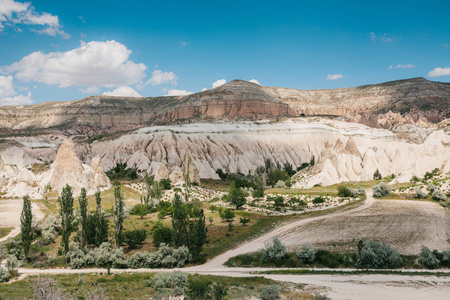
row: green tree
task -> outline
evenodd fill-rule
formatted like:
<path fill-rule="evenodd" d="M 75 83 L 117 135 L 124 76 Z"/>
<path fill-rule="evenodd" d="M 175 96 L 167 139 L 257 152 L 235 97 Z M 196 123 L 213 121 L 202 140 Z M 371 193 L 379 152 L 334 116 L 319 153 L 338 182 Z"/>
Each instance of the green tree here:
<path fill-rule="evenodd" d="M 94 244 L 98 247 L 106 240 L 107 240 L 108 233 L 107 228 L 108 230 L 108 225 L 107 227 L 108 222 L 106 218 L 104 216 L 102 212 L 102 208 L 101 203 L 102 200 L 100 191 L 95 192 L 96 206 L 96 218 L 95 235 L 96 239 Z"/>
<path fill-rule="evenodd" d="M 193 257 L 198 257 L 200 254 L 202 250 L 203 246 L 206 242 L 208 229 L 206 226 L 205 218 L 203 209 L 201 209 L 199 218 L 195 226 L 194 238 L 193 247 L 192 251 Z"/>
<path fill-rule="evenodd" d="M 182 171 L 185 182 L 185 201 L 186 203 L 189 201 L 190 191 L 190 184 L 191 186 L 190 179 L 190 167 L 191 159 L 189 155 L 185 154 L 184 156 L 182 168 Z"/>
<path fill-rule="evenodd" d="M 122 240 L 123 220 L 124 212 L 124 199 L 120 186 L 118 186 L 114 188 L 114 217 L 115 239 L 115 248 L 119 249 L 122 242 Z"/>
<path fill-rule="evenodd" d="M 250 219 L 247 217 L 243 217 L 241 219 L 240 217 L 240 222 L 243 226 L 247 226 L 245 225 L 250 222 Z"/>
<path fill-rule="evenodd" d="M 69 243 L 70 235 L 73 229 L 73 205 L 74 199 L 72 194 L 72 190 L 71 186 L 67 184 L 63 189 L 59 198 L 58 199 L 59 207 L 60 205 L 59 213 L 61 217 L 61 236 L 62 234 L 61 246 L 63 247 L 64 255 L 66 255 L 69 249 Z"/>
<path fill-rule="evenodd" d="M 378 169 L 379 168 L 377 168 L 373 175 L 373 179 L 376 180 L 381 180 L 382 178 L 382 176 Z"/>
<path fill-rule="evenodd" d="M 27 195 L 23 197 L 23 207 L 20 219 L 21 223 L 21 236 L 22 244 L 26 260 L 27 259 L 29 258 L 29 252 L 31 244 L 33 239 L 32 224 L 32 218 L 31 201 L 28 195 Z"/>
<path fill-rule="evenodd" d="M 172 206 L 173 206 L 172 218 L 173 238 L 174 247 L 178 248 L 179 247 L 188 245 L 189 233 L 189 224 L 190 222 L 188 213 L 185 206 L 181 200 L 181 196 L 177 193 L 174 198 Z"/>
<path fill-rule="evenodd" d="M 228 196 L 228 201 L 238 209 L 242 207 L 246 202 L 246 193 L 240 188 L 236 188 L 236 186 L 232 183 L 230 187 L 230 188 Z"/>
<path fill-rule="evenodd" d="M 81 249 L 83 250 L 85 246 L 86 242 L 86 230 L 87 226 L 88 210 L 88 201 L 86 195 L 86 190 L 84 187 L 81 189 L 81 193 L 79 198 L 80 214 L 81 218 L 80 222 L 81 228 L 81 234 L 80 241 Z"/>
<path fill-rule="evenodd" d="M 220 217 L 224 220 L 226 220 L 228 222 L 234 219 L 235 215 L 236 214 L 232 211 L 228 209 L 223 210 L 220 214 Z"/>

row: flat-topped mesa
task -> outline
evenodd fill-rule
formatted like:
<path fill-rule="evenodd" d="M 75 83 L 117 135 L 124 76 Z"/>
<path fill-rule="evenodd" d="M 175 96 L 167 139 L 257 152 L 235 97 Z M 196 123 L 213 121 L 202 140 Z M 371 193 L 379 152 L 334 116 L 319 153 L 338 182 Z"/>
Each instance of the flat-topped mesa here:
<path fill-rule="evenodd" d="M 0 133 L 6 133 L 55 130 L 71 134 L 82 134 L 91 135 L 125 131 L 156 124 L 166 123 L 187 123 L 204 119 L 235 121 L 243 120 L 273 119 L 285 116 L 289 117 L 304 115 L 324 115 L 341 116 L 350 121 L 357 122 L 376 127 L 390 128 L 395 125 L 410 124 L 426 126 L 430 123 L 437 123 L 450 117 L 450 83 L 431 82 L 423 78 L 409 79 L 351 88 L 323 90 L 300 90 L 276 87 L 267 87 L 240 80 L 234 80 L 219 87 L 186 96 L 154 97 L 139 98 L 135 97 L 91 96 L 77 101 L 57 102 L 49 102 L 26 106 L 6 106 L 0 108 Z"/>

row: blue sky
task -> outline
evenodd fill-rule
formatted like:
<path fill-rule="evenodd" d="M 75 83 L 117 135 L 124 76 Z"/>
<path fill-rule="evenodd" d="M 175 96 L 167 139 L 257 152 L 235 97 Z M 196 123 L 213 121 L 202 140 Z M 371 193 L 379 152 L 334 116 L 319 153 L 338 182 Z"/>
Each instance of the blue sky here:
<path fill-rule="evenodd" d="M 48 1 L 44 0 L 27 2 L 10 0 L 0 0 L 0 105 L 37 103 L 45 101 L 60 101 L 80 99 L 87 96 L 99 94 L 157 96 L 182 94 L 199 91 L 235 79 L 256 80 L 263 85 L 288 87 L 299 89 L 340 88 L 414 77 L 424 77 L 430 80 L 450 82 L 450 1 L 331 1 L 327 0 L 295 1 L 101 1 Z"/>

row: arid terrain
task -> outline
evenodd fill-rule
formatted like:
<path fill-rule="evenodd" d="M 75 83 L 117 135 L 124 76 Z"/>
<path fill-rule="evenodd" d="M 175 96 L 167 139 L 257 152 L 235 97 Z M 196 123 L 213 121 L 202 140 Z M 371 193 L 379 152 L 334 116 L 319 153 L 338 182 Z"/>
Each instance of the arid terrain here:
<path fill-rule="evenodd" d="M 269 272 L 257 275 L 283 286 L 283 299 L 327 295 L 333 299 L 421 299 L 425 296 L 439 299 L 450 292 L 449 271 L 445 256 L 450 248 L 450 199 L 450 129 L 449 125 L 450 89 L 448 84 L 415 78 L 405 80 L 345 89 L 308 91 L 266 87 L 239 80 L 233 81 L 217 88 L 186 96 L 147 98 L 96 96 L 76 101 L 45 103 L 29 106 L 0 108 L 1 141 L 0 146 L 0 227 L 3 231 L 4 266 L 11 266 L 12 255 L 22 262 L 9 269 L 11 285 L 4 284 L 3 292 L 13 299 L 19 292 L 29 296 L 30 288 L 21 285 L 24 278 L 48 274 L 61 284 L 70 276 L 105 276 L 101 281 L 109 291 L 118 289 L 109 285 L 114 272 L 120 278 L 180 270 L 192 278 L 200 274 L 206 278 L 251 277 L 257 272 Z M 22 199 L 26 194 L 31 197 L 35 232 L 29 260 L 25 261 L 20 242 Z M 362 245 L 369 240 L 389 249 L 399 261 L 398 265 L 374 267 L 360 263 Z M 67 196 L 67 183 L 71 188 L 75 219 L 70 248 L 64 255 L 61 198 Z M 94 227 L 105 226 L 106 235 L 100 238 L 104 245 L 92 238 L 85 249 L 81 249 L 81 208 L 82 188 L 86 189 L 86 216 Z M 174 219 L 184 215 L 187 256 L 176 247 Z M 284 257 L 263 262 L 263 253 L 274 241 L 279 239 Z M 234 297 L 253 299 L 263 284 L 253 277 L 253 285 L 245 295 L 239 294 L 243 289 L 230 284 Z M 164 296 L 151 282 L 138 281 L 143 297 Z M 440 261 L 431 266 L 423 262 L 422 245 Z M 315 251 L 311 262 L 305 263 L 298 253 L 306 246 Z M 69 283 L 63 283 L 75 297 L 86 297 Z M 122 228 L 118 227 L 117 207 L 121 203 Z M 125 239 L 117 244 L 116 230 L 123 230 Z M 111 263 L 104 263 L 100 255 L 110 255 Z M 238 260 L 240 265 L 229 265 L 232 260 Z M 190 240 L 202 245 L 197 249 Z"/>

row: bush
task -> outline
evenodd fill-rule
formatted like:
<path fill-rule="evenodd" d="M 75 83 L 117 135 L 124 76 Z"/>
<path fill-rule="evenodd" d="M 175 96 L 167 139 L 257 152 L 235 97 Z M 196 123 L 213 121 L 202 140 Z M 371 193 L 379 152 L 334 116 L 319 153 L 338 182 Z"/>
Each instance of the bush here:
<path fill-rule="evenodd" d="M 169 273 L 156 273 L 154 277 L 150 280 L 149 285 L 157 291 L 161 293 L 168 289 L 178 296 L 180 291 L 184 293 L 188 285 L 188 274 L 180 271 L 176 271 Z"/>
<path fill-rule="evenodd" d="M 339 186 L 338 189 L 338 196 L 341 197 L 352 197 L 352 192 L 348 187 L 344 186 Z"/>
<path fill-rule="evenodd" d="M 253 198 L 260 198 L 264 197 L 264 190 L 262 189 L 256 189 L 255 191 L 254 189 L 253 195 L 252 193 Z"/>
<path fill-rule="evenodd" d="M 383 182 L 381 182 L 373 187 L 373 196 L 376 197 L 383 197 L 389 195 L 391 192 L 391 187 L 387 184 Z"/>
<path fill-rule="evenodd" d="M 160 183 L 161 187 L 165 190 L 170 190 L 172 186 L 171 185 L 171 180 L 169 179 L 161 179 L 159 183 Z"/>
<path fill-rule="evenodd" d="M 272 241 L 273 242 L 266 242 L 264 247 L 261 252 L 261 262 L 273 262 L 279 260 L 280 260 L 286 257 L 287 253 L 285 245 L 277 238 L 279 237 L 274 237 Z"/>
<path fill-rule="evenodd" d="M 162 223 L 158 222 L 153 227 L 151 231 L 153 236 L 153 244 L 155 247 L 159 247 L 161 243 L 170 244 L 172 243 L 172 230 L 168 227 L 163 225 Z"/>
<path fill-rule="evenodd" d="M 317 196 L 319 197 L 315 197 L 312 201 L 313 204 L 318 205 L 316 204 L 321 204 L 325 202 L 325 198 L 321 196 Z"/>
<path fill-rule="evenodd" d="M 285 181 L 279 180 L 278 180 L 275 185 L 275 188 L 285 188 L 286 186 L 286 185 Z"/>
<path fill-rule="evenodd" d="M 226 210 L 223 210 L 220 214 L 221 219 L 228 221 L 227 222 L 231 221 L 235 217 L 235 213 L 232 211 L 228 209 L 224 209 Z"/>
<path fill-rule="evenodd" d="M 373 175 L 373 179 L 376 180 L 381 180 L 382 178 L 382 176 L 378 169 L 377 168 Z"/>
<path fill-rule="evenodd" d="M 138 204 L 133 206 L 130 212 L 131 215 L 137 215 L 141 217 L 141 219 L 145 216 L 150 213 L 156 212 L 156 209 L 151 207 L 150 205 L 142 204 Z"/>
<path fill-rule="evenodd" d="M 381 242 L 377 242 L 369 239 L 370 240 L 360 241 L 358 244 L 358 251 L 356 265 L 361 268 L 386 269 L 386 268 L 391 269 L 400 267 L 402 264 L 402 259 L 399 253 L 395 250 L 391 248 L 386 244 Z"/>
<path fill-rule="evenodd" d="M 211 282 L 205 278 L 201 277 L 199 278 L 194 278 L 190 280 L 189 279 L 188 291 L 187 293 L 189 297 L 189 299 L 207 299 L 209 298 L 210 288 Z"/>
<path fill-rule="evenodd" d="M 446 196 L 441 190 L 437 189 L 432 193 L 432 199 L 436 201 L 445 201 L 447 197 Z"/>
<path fill-rule="evenodd" d="M 352 194 L 352 197 L 364 196 L 366 193 L 365 194 L 365 189 L 363 187 L 359 186 L 356 188 L 351 188 L 350 190 Z"/>
<path fill-rule="evenodd" d="M 215 300 L 223 300 L 224 298 L 227 294 L 227 289 L 225 285 L 221 283 L 214 282 L 212 285 L 212 293 Z"/>
<path fill-rule="evenodd" d="M 419 187 L 416 187 L 415 189 L 414 196 L 413 194 L 414 199 L 423 199 L 427 198 L 428 194 Z"/>
<path fill-rule="evenodd" d="M 159 248 L 158 251 L 150 253 L 146 252 L 133 254 L 129 259 L 129 266 L 132 268 L 167 268 L 182 267 L 190 261 L 192 257 L 189 250 L 186 246 L 182 246 L 176 249 L 171 249 L 167 244 L 162 243 Z"/>
<path fill-rule="evenodd" d="M 0 264 L 0 282 L 5 282 L 9 280 L 10 276 L 10 275 L 9 271 L 2 266 Z"/>
<path fill-rule="evenodd" d="M 437 186 L 431 183 L 429 183 L 428 186 L 429 194 L 431 195 L 438 189 Z"/>
<path fill-rule="evenodd" d="M 312 247 L 310 247 L 306 245 L 302 245 L 302 246 L 301 250 L 296 253 L 297 257 L 301 260 L 302 263 L 307 264 L 313 263 L 315 259 L 316 255 L 316 250 Z"/>
<path fill-rule="evenodd" d="M 422 246 L 421 248 L 419 257 L 418 261 L 419 263 L 427 268 L 432 269 L 438 268 L 440 263 L 439 259 L 435 256 L 431 250 L 425 246 Z"/>
<path fill-rule="evenodd" d="M 262 287 L 261 292 L 259 298 L 262 300 L 274 300 L 281 299 L 281 290 L 279 286 L 277 285 L 268 285 L 270 286 L 266 286 Z"/>
<path fill-rule="evenodd" d="M 240 217 L 240 222 L 243 226 L 247 226 L 245 225 L 250 222 L 250 219 L 247 217 L 243 217 L 241 219 Z"/>
<path fill-rule="evenodd" d="M 146 240 L 148 232 L 144 229 L 136 229 L 134 230 L 129 230 L 124 232 L 124 242 L 131 248 L 135 248 L 136 245 L 141 244 Z"/>

